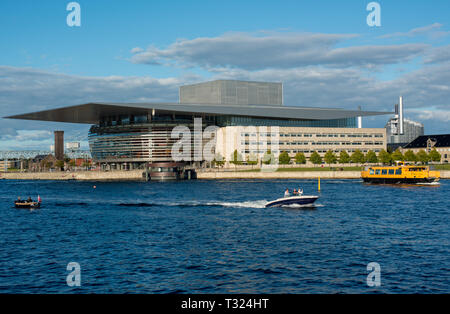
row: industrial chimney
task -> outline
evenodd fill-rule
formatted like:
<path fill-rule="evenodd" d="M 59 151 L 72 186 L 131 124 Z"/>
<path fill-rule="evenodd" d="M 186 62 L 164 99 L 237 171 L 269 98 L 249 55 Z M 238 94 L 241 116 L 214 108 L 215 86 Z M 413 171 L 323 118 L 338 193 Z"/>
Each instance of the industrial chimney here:
<path fill-rule="evenodd" d="M 58 160 L 64 160 L 64 131 L 54 131 L 55 139 L 54 150 L 55 154 L 55 158 Z"/>
<path fill-rule="evenodd" d="M 403 98 L 404 97 L 400 96 L 399 101 L 399 106 L 398 110 L 399 112 L 399 135 L 403 135 L 404 133 L 404 123 L 403 106 Z"/>
<path fill-rule="evenodd" d="M 360 130 L 362 127 L 362 116 L 358 116 L 357 119 L 357 126 Z M 358 110 L 361 111 L 361 106 L 358 106 Z"/>

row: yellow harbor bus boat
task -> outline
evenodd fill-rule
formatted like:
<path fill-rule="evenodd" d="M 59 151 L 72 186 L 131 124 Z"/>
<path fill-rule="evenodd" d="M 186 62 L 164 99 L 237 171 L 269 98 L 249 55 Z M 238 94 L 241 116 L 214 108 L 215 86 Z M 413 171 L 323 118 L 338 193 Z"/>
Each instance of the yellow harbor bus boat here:
<path fill-rule="evenodd" d="M 429 166 L 407 165 L 402 162 L 397 162 L 397 165 L 393 166 L 373 166 L 361 172 L 362 179 L 367 183 L 388 184 L 421 184 L 438 182 L 440 179 L 440 172 L 431 170 Z"/>

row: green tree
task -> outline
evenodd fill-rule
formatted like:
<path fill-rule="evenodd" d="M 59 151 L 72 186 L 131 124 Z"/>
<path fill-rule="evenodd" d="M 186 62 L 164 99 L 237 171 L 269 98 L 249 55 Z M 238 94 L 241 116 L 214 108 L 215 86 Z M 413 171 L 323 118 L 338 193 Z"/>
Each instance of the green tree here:
<path fill-rule="evenodd" d="M 70 160 L 69 162 L 69 166 L 72 168 L 73 168 L 77 165 L 76 164 L 75 160 Z"/>
<path fill-rule="evenodd" d="M 64 160 L 58 160 L 55 162 L 55 166 L 58 168 L 62 171 L 64 170 L 64 164 L 65 164 Z"/>
<path fill-rule="evenodd" d="M 353 152 L 353 153 L 350 158 L 351 158 L 352 163 L 358 163 L 356 164 L 364 163 L 365 159 L 365 157 L 363 153 L 359 150 L 358 149 Z"/>
<path fill-rule="evenodd" d="M 257 156 L 253 154 L 249 154 L 247 158 L 247 164 L 250 165 L 256 165 L 258 164 L 258 160 Z"/>
<path fill-rule="evenodd" d="M 313 164 L 318 165 L 316 164 L 321 164 L 322 162 L 322 157 L 315 151 L 311 154 L 310 159 L 310 160 Z"/>
<path fill-rule="evenodd" d="M 339 162 L 343 164 L 349 163 L 350 161 L 350 157 L 348 153 L 344 150 L 340 152 L 339 158 Z"/>
<path fill-rule="evenodd" d="M 220 153 L 217 153 L 215 156 L 214 160 L 212 162 L 213 165 L 216 165 L 220 167 L 224 165 L 225 164 L 225 160 L 224 159 Z"/>
<path fill-rule="evenodd" d="M 328 150 L 324 156 L 324 161 L 328 164 L 330 165 L 335 163 L 337 162 L 337 158 L 333 151 L 332 150 Z"/>
<path fill-rule="evenodd" d="M 370 149 L 367 153 L 365 158 L 367 163 L 378 163 L 378 159 L 375 153 L 371 150 Z"/>
<path fill-rule="evenodd" d="M 295 162 L 298 164 L 306 164 L 307 159 L 306 158 L 304 154 L 305 153 L 300 152 L 295 155 Z"/>
<path fill-rule="evenodd" d="M 284 151 L 280 153 L 279 158 L 279 164 L 284 165 L 290 164 L 291 160 L 291 159 L 289 155 L 286 151 Z"/>
<path fill-rule="evenodd" d="M 378 157 L 379 161 L 384 164 L 390 164 L 392 160 L 391 154 L 390 154 L 386 151 L 383 149 L 379 152 Z"/>
<path fill-rule="evenodd" d="M 404 156 L 404 160 L 407 161 L 411 162 L 415 162 L 417 161 L 417 157 L 416 156 L 412 150 L 409 150 L 405 152 Z"/>
<path fill-rule="evenodd" d="M 417 154 L 416 157 L 417 155 L 417 160 L 422 163 L 425 164 L 429 162 L 430 161 L 430 157 L 424 150 L 420 150 Z"/>
<path fill-rule="evenodd" d="M 49 169 L 53 167 L 53 162 L 49 161 L 45 161 L 44 164 L 44 168 L 45 168 Z"/>
<path fill-rule="evenodd" d="M 263 157 L 263 163 L 266 165 L 275 164 L 275 157 L 273 153 L 272 153 L 270 149 L 267 151 L 266 151 Z"/>
<path fill-rule="evenodd" d="M 430 156 L 431 161 L 436 162 L 440 162 L 441 160 L 441 154 L 435 149 L 433 149 L 429 154 L 429 158 Z"/>
<path fill-rule="evenodd" d="M 404 159 L 405 159 L 403 155 L 398 148 L 391 156 L 393 161 L 404 161 Z"/>
<path fill-rule="evenodd" d="M 229 162 L 235 165 L 241 165 L 243 160 L 242 157 L 242 156 L 237 150 L 237 149 L 232 153 L 231 157 L 231 161 Z"/>

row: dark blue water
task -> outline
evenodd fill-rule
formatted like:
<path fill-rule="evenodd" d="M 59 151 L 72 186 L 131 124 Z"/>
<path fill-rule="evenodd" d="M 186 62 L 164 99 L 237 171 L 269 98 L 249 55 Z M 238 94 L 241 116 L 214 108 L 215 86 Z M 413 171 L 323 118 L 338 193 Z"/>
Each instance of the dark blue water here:
<path fill-rule="evenodd" d="M 7 293 L 380 293 L 450 293 L 450 230 L 449 225 L 450 181 L 443 181 L 440 186 L 367 186 L 356 180 L 322 180 L 322 191 L 316 208 L 264 209 L 265 202 L 279 197 L 287 187 L 294 188 L 301 186 L 307 195 L 317 193 L 316 180 L 226 181 L 204 181 L 161 183 L 112 183 L 13 181 L 0 181 L 0 292 Z M 18 195 L 35 197 L 39 194 L 43 198 L 43 208 L 33 211 L 13 209 L 11 204 Z M 69 287 L 66 283 L 68 262 L 78 262 L 81 267 L 81 287 Z M 367 286 L 367 265 L 372 261 L 381 265 L 381 287 Z"/>

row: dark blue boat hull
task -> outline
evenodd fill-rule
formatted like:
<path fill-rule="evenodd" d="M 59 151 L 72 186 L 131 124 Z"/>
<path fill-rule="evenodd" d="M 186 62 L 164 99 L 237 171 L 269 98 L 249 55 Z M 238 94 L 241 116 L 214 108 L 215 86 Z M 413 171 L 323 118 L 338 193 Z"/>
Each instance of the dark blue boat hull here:
<path fill-rule="evenodd" d="M 318 196 L 303 196 L 299 197 L 292 197 L 280 199 L 270 202 L 265 205 L 266 208 L 271 207 L 280 207 L 284 206 L 301 205 L 306 205 L 313 204 L 318 198 Z"/>

